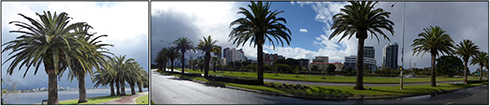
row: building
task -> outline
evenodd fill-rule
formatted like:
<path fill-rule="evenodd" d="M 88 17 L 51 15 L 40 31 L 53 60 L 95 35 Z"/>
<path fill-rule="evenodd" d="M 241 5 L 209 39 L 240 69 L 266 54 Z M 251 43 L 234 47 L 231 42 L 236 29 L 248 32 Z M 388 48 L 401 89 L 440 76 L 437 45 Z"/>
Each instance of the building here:
<path fill-rule="evenodd" d="M 315 59 L 313 59 L 313 62 L 322 63 L 328 63 L 328 56 L 319 56 L 315 57 Z"/>
<path fill-rule="evenodd" d="M 237 50 L 234 48 L 231 49 L 227 48 L 223 51 L 225 51 L 223 56 L 227 59 L 224 60 L 226 60 L 226 64 L 230 63 L 231 62 L 241 61 L 245 61 L 247 60 L 245 56 L 244 57 L 244 52 L 241 50 L 243 49 Z"/>
<path fill-rule="evenodd" d="M 351 69 L 356 70 L 357 66 L 356 67 L 357 60 L 357 56 L 355 55 L 351 55 L 353 56 L 349 56 L 345 57 L 344 64 L 344 69 L 346 69 L 350 67 Z M 364 69 L 371 70 L 371 71 L 375 71 L 377 68 L 376 64 L 376 60 L 373 58 L 368 57 L 364 57 L 363 59 Z"/>
<path fill-rule="evenodd" d="M 231 48 L 225 48 L 224 50 L 223 48 L 222 55 L 223 53 L 223 58 L 226 58 L 226 52 Z"/>
<path fill-rule="evenodd" d="M 362 57 L 366 57 L 373 58 L 375 59 L 375 50 L 373 46 L 365 46 L 364 49 L 364 56 Z"/>
<path fill-rule="evenodd" d="M 309 69 L 309 59 L 297 59 L 299 62 L 300 66 L 304 67 L 308 69 Z"/>
<path fill-rule="evenodd" d="M 265 54 L 264 52 L 263 57 L 264 64 L 273 65 L 274 62 L 279 59 L 284 59 L 286 58 L 281 55 L 275 54 Z"/>
<path fill-rule="evenodd" d="M 343 68 L 344 66 L 345 65 L 339 62 L 332 63 L 322 62 L 312 62 L 309 67 L 311 68 L 311 67 L 315 66 L 319 68 L 320 69 L 327 69 L 329 65 L 333 64 L 336 68 L 335 71 L 341 71 Z"/>
<path fill-rule="evenodd" d="M 398 44 L 395 42 L 394 44 L 386 45 L 383 49 L 383 55 L 382 53 L 383 58 L 382 69 L 397 69 L 398 67 Z"/>

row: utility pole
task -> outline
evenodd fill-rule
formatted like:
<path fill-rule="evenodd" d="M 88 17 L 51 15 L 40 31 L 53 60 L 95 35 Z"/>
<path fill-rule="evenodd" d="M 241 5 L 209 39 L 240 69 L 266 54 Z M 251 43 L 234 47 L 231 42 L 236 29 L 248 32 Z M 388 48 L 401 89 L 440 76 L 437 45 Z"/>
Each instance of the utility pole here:
<path fill-rule="evenodd" d="M 402 54 L 401 59 L 402 67 L 400 69 L 400 89 L 403 89 L 403 58 L 404 54 L 403 56 L 404 48 L 404 31 L 405 15 L 405 1 L 403 1 L 404 6 L 403 9 L 404 7 L 403 11 L 402 24 L 402 30 L 403 28 L 402 33 L 402 45 L 401 56 Z M 397 3 L 395 3 L 390 7 L 392 7 Z"/>

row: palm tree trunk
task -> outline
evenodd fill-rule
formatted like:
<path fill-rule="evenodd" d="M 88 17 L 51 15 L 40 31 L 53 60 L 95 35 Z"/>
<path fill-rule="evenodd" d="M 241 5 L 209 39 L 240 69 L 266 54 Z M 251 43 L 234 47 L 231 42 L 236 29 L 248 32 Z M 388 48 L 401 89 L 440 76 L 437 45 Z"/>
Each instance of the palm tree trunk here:
<path fill-rule="evenodd" d="M 467 83 L 467 67 L 468 59 L 466 57 L 462 57 L 464 58 L 464 79 L 463 83 Z"/>
<path fill-rule="evenodd" d="M 181 76 L 183 77 L 184 76 L 185 68 L 184 69 L 185 63 L 184 65 L 185 58 L 184 60 L 185 54 L 185 50 L 181 49 L 182 57 L 181 59 L 182 63 L 182 71 Z"/>
<path fill-rule="evenodd" d="M 171 60 L 171 70 L 172 74 L 174 70 L 174 62 L 173 61 L 175 60 Z"/>
<path fill-rule="evenodd" d="M 256 46 L 258 47 L 257 51 L 257 83 L 258 85 L 262 85 L 264 84 L 263 77 L 263 69 L 262 71 L 263 67 L 263 46 L 264 45 L 260 44 Z"/>
<path fill-rule="evenodd" d="M 54 69 L 50 69 L 52 70 L 46 70 L 51 73 L 48 73 L 48 99 L 47 104 L 50 105 L 59 105 L 58 99 L 57 80 L 57 74 L 55 74 Z"/>
<path fill-rule="evenodd" d="M 208 77 L 209 71 L 209 66 L 210 58 L 210 54 L 211 53 L 207 52 L 205 54 L 205 61 L 204 68 L 205 72 L 204 73 L 204 77 Z"/>
<path fill-rule="evenodd" d="M 120 84 L 121 88 L 121 95 L 124 95 L 122 96 L 126 95 L 125 89 L 125 85 L 124 80 L 121 80 Z"/>
<path fill-rule="evenodd" d="M 480 79 L 478 80 L 482 81 L 482 76 L 484 75 L 483 72 L 483 65 L 480 65 Z"/>
<path fill-rule="evenodd" d="M 118 80 L 115 81 L 116 85 L 116 95 L 120 95 L 121 94 L 120 91 L 120 85 Z"/>
<path fill-rule="evenodd" d="M 115 96 L 114 89 L 114 85 L 113 81 L 110 82 L 111 96 Z"/>
<path fill-rule="evenodd" d="M 356 68 L 356 86 L 355 84 L 354 89 L 359 90 L 364 90 L 363 83 L 363 63 L 364 43 L 365 39 L 361 38 L 359 38 L 358 41 L 358 50 Z"/>
<path fill-rule="evenodd" d="M 79 81 L 79 86 L 78 84 L 79 90 L 79 99 L 78 103 L 82 103 L 87 102 L 86 88 L 85 85 L 85 73 L 82 74 L 81 72 L 78 77 Z"/>
<path fill-rule="evenodd" d="M 131 89 L 131 94 L 134 95 L 136 94 L 135 88 L 135 84 L 133 82 L 131 85 L 130 83 Z"/>
<path fill-rule="evenodd" d="M 435 60 L 436 56 L 435 53 L 431 53 L 431 85 L 432 87 L 436 87 L 436 77 L 435 64 Z"/>
<path fill-rule="evenodd" d="M 142 84 L 139 82 L 137 83 L 138 85 L 139 92 L 142 92 Z"/>
<path fill-rule="evenodd" d="M 214 62 L 213 67 L 213 72 L 216 73 L 216 64 Z"/>
<path fill-rule="evenodd" d="M 166 71 L 164 70 L 163 69 L 163 63 L 161 64 L 159 64 L 159 69 L 164 72 Z"/>

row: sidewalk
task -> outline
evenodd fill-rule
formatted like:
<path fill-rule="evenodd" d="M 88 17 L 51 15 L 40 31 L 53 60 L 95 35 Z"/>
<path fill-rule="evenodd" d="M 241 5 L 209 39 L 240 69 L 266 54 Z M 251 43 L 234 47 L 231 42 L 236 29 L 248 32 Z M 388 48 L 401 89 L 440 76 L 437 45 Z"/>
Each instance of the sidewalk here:
<path fill-rule="evenodd" d="M 141 96 L 149 94 L 147 93 L 149 92 L 145 92 L 141 93 L 125 97 L 113 100 L 108 102 L 102 103 L 99 104 L 136 104 L 135 102 L 136 98 L 140 97 Z"/>

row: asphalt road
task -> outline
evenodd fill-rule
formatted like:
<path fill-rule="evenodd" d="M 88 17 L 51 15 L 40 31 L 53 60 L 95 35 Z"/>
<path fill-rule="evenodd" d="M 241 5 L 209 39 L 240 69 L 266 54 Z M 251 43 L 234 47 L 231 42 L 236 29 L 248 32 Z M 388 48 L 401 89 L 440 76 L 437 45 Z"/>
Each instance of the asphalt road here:
<path fill-rule="evenodd" d="M 436 105 L 455 104 L 464 105 L 473 104 L 488 105 L 488 85 L 461 90 L 452 93 L 433 96 L 428 95 L 415 97 L 411 97 L 399 99 L 383 100 L 351 100 L 337 101 L 315 100 L 309 100 L 285 97 L 260 94 L 244 91 L 205 85 L 203 84 L 185 80 L 181 80 L 177 77 L 159 74 L 160 73 L 152 71 L 151 98 L 155 104 L 318 104 L 327 105 L 331 104 L 340 105 L 360 105 L 364 104 L 373 105 L 427 105 L 432 104 Z"/>

